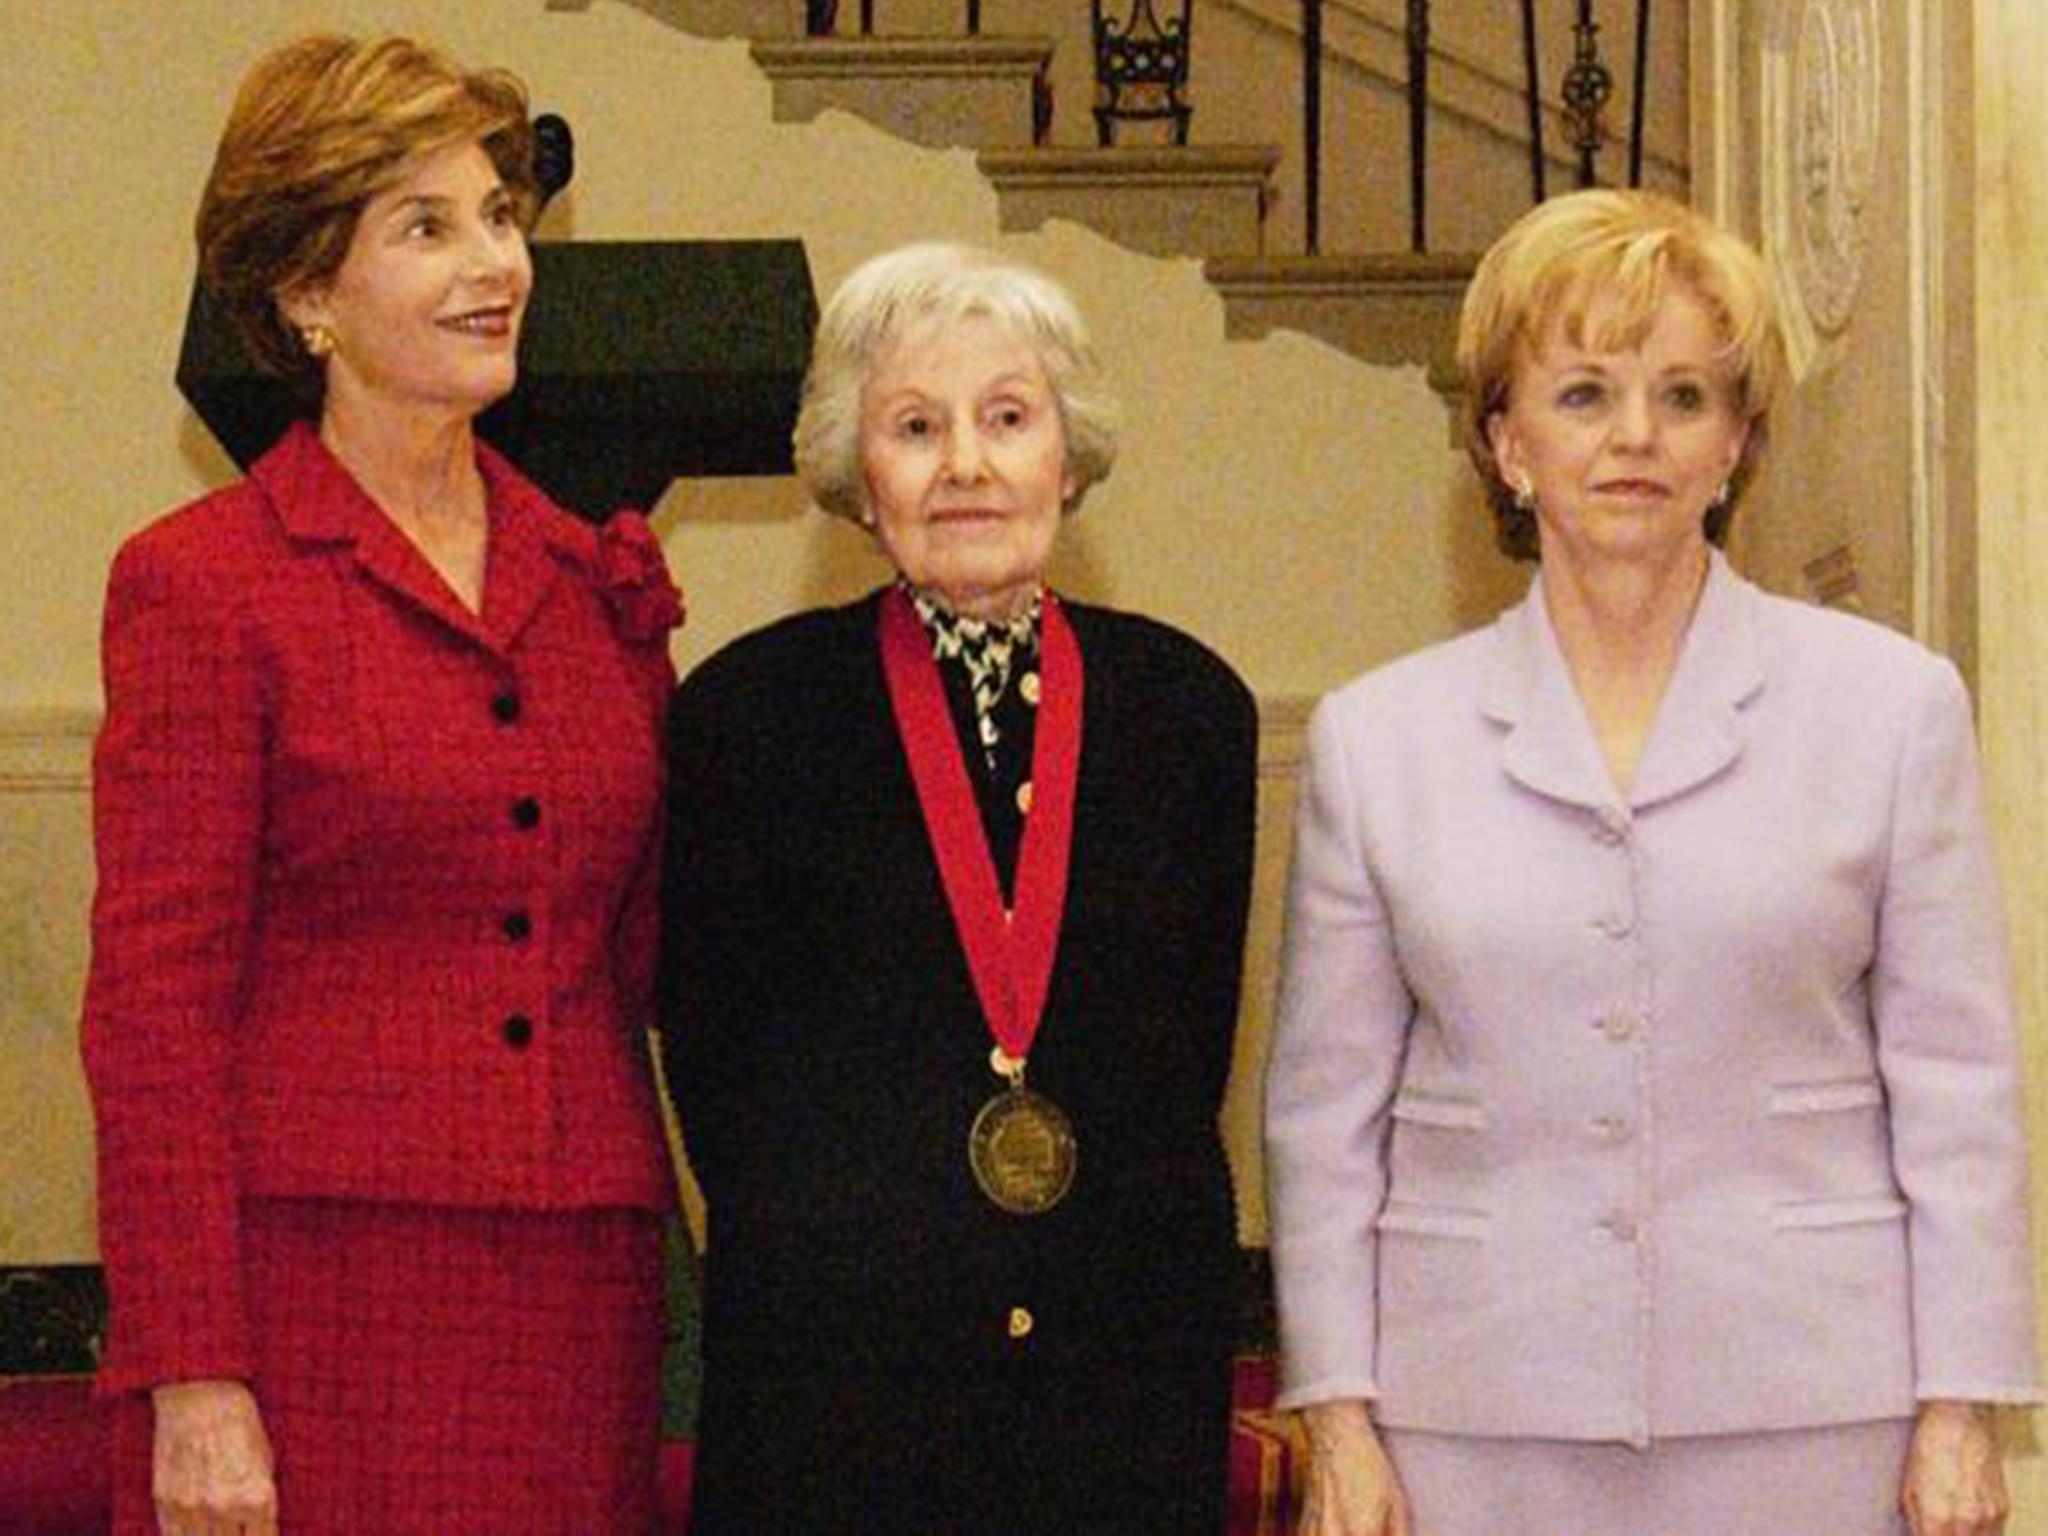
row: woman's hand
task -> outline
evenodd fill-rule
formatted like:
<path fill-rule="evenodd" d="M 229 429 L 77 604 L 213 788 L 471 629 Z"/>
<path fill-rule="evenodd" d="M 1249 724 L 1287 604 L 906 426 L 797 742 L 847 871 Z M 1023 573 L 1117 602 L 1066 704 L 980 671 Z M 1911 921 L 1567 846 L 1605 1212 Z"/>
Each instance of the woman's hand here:
<path fill-rule="evenodd" d="M 200 1380 L 168 1384 L 154 1389 L 153 1495 L 162 1536 L 277 1536 L 277 1506 L 272 1453 L 253 1394 L 240 1381 Z"/>
<path fill-rule="evenodd" d="M 1991 1407 L 1949 1400 L 1930 1400 L 1920 1405 L 1906 1462 L 1900 1500 L 1914 1536 L 2000 1536 L 2010 1507 Z"/>
<path fill-rule="evenodd" d="M 1362 1400 L 1346 1400 L 1313 1405 L 1303 1410 L 1302 1417 L 1310 1448 L 1305 1501 L 1297 1536 L 1414 1536 L 1406 1498 Z"/>

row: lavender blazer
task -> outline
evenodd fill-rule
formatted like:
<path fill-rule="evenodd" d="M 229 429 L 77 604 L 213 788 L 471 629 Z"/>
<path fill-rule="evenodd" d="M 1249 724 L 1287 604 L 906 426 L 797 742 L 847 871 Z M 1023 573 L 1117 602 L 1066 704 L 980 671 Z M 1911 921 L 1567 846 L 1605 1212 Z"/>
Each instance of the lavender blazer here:
<path fill-rule="evenodd" d="M 2023 1401 L 2037 1397 L 2022 1128 L 2008 976 L 1964 689 L 1949 664 L 1877 625 L 1763 594 L 1716 557 L 1630 794 L 1614 791 L 1536 589 L 1494 625 L 1378 670 L 1322 701 L 1313 719 L 1290 886 L 1279 1021 L 1267 1081 L 1266 1156 L 1284 1359 L 1283 1405 L 1368 1396 L 1383 1423 L 1448 1432 L 1616 1440 L 1825 1424 L 1907 1414 L 1920 1397 Z"/>

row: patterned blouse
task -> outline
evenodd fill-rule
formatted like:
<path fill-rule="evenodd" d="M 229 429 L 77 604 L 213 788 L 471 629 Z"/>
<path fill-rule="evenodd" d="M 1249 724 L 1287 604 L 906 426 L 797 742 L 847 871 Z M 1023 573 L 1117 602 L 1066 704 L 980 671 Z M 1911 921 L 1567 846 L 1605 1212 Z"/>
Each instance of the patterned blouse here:
<path fill-rule="evenodd" d="M 1019 846 L 1031 799 L 1031 768 L 1040 680 L 1039 671 L 1041 596 L 1036 593 L 1025 610 L 1009 621 L 988 621 L 954 613 L 926 593 L 909 593 L 930 638 L 976 795 L 1004 897 L 1011 896 Z"/>

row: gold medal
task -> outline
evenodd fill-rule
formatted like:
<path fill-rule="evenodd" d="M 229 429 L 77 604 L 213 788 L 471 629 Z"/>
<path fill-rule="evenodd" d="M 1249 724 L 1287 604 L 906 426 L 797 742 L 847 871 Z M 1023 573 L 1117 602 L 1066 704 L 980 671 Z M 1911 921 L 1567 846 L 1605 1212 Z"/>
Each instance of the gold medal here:
<path fill-rule="evenodd" d="M 1078 643 L 1058 603 L 1047 593 L 1040 624 L 1044 684 L 1034 672 L 1019 684 L 1026 701 L 1039 709 L 1029 782 L 1018 808 L 1027 814 L 1017 857 L 1014 907 L 1006 906 L 974 793 L 959 749 L 941 677 L 912 603 L 899 587 L 880 603 L 877 619 L 883 674 L 918 803 L 984 1023 L 995 1042 L 988 1056 L 989 1068 L 1008 1085 L 983 1105 L 969 1130 L 969 1161 L 977 1185 L 997 1207 L 1018 1215 L 1042 1214 L 1064 1198 L 1075 1177 L 1076 1149 L 1072 1127 L 1062 1110 L 1024 1086 L 1026 1058 L 1043 1020 L 1065 905 L 1083 717 L 1083 665 Z"/>
<path fill-rule="evenodd" d="M 1055 1104 L 1034 1092 L 1017 1085 L 997 1093 L 979 1110 L 969 1134 L 969 1161 L 978 1186 L 996 1206 L 1009 1213 L 1029 1216 L 1043 1213 L 1058 1204 L 1073 1184 L 1077 1162 L 1077 1147 L 1068 1118 Z"/>

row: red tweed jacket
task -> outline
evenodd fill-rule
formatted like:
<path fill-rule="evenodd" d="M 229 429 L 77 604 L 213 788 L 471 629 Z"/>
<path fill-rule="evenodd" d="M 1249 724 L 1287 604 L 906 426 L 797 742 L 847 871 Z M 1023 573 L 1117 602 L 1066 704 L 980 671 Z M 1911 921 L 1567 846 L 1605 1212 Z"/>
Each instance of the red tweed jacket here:
<path fill-rule="evenodd" d="M 565 514 L 488 449 L 478 450 L 491 511 L 483 614 L 471 615 L 303 425 L 234 485 L 166 517 L 125 544 L 111 574 L 103 640 L 107 716 L 96 748 L 94 816 L 99 876 L 82 1038 L 98 1128 L 100 1227 L 112 1312 L 102 1389 L 123 1391 L 170 1379 L 247 1374 L 251 1362 L 238 1275 L 238 1202 L 251 1194 L 530 1208 L 663 1205 L 673 1194 L 647 1069 L 661 718 L 673 677 L 664 639 L 681 611 L 652 535 L 629 515 L 597 531 Z"/>

